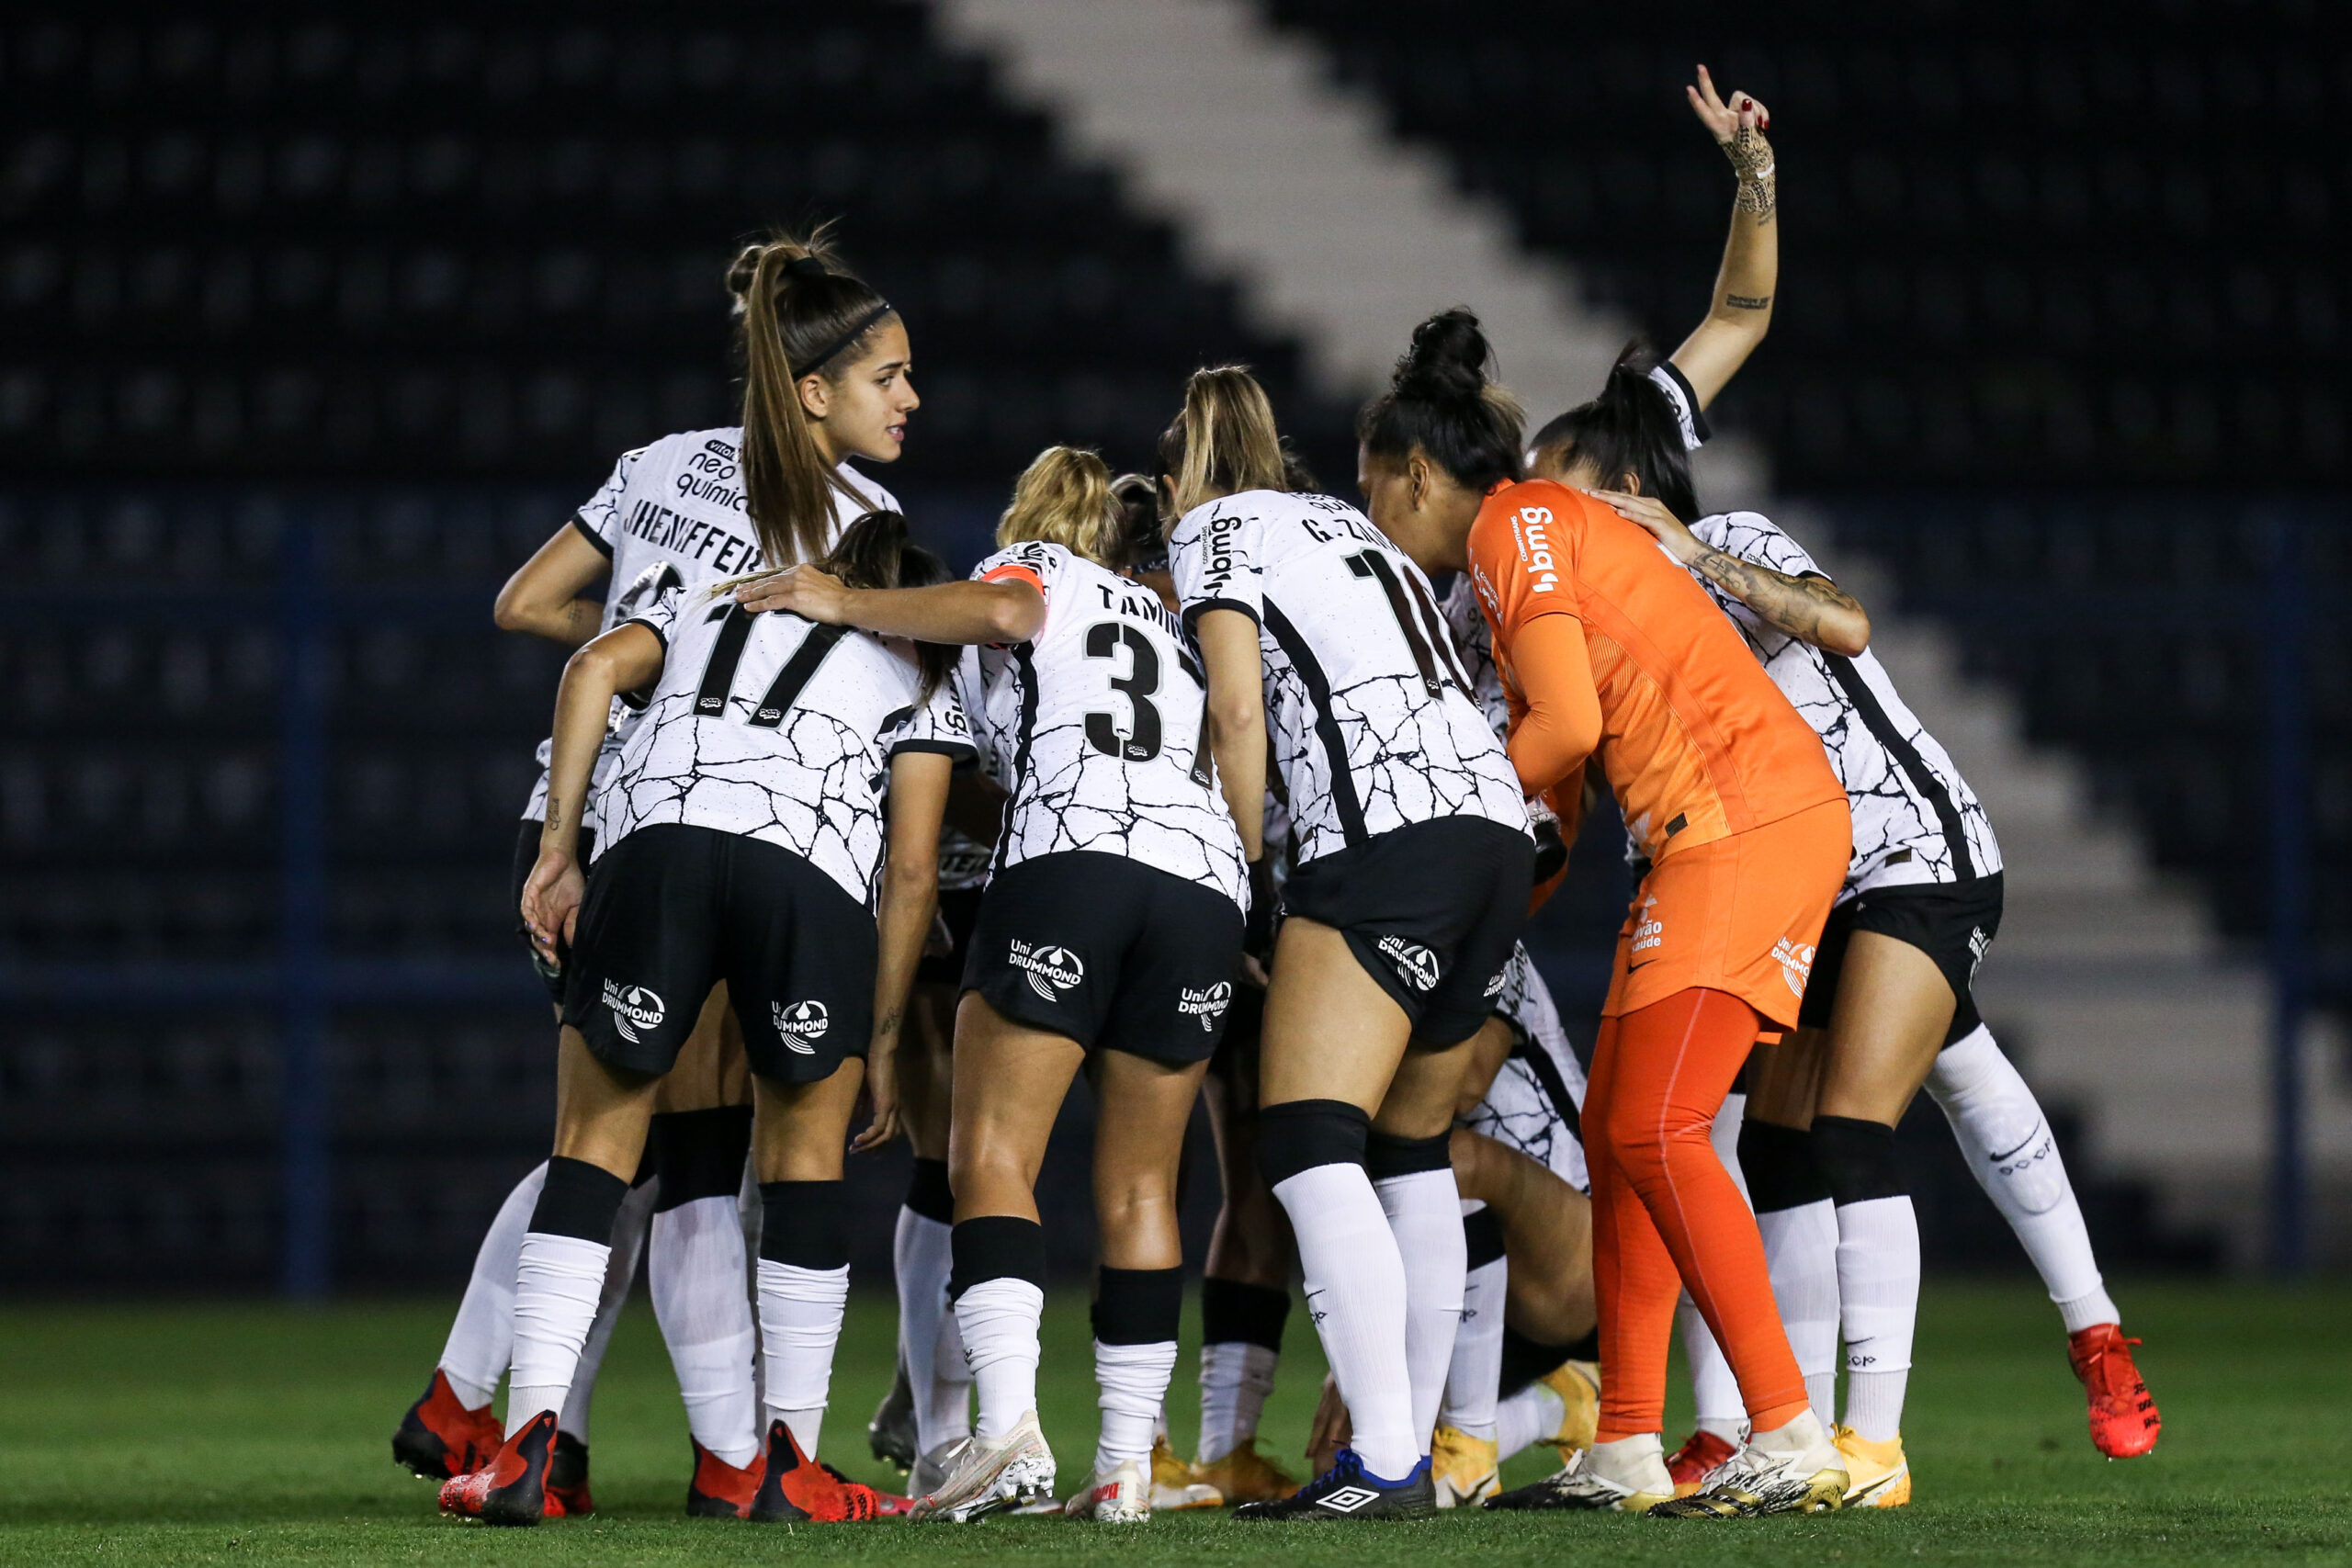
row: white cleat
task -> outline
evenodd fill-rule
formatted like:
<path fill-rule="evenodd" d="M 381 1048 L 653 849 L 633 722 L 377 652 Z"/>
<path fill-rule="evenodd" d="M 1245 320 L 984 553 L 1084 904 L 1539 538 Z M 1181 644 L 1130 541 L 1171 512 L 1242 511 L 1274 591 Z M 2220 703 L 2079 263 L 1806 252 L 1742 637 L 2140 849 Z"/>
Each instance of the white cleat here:
<path fill-rule="evenodd" d="M 1700 1489 L 1690 1495 L 1664 1502 L 1649 1510 L 1652 1517 L 1677 1518 L 1760 1517 L 1781 1513 L 1817 1513 L 1841 1508 L 1850 1483 L 1847 1459 L 1810 1411 L 1781 1429 L 1751 1438 L 1731 1458 L 1702 1477 Z"/>
<path fill-rule="evenodd" d="M 1487 1499 L 1485 1507 L 1506 1511 L 1542 1510 L 1605 1511 L 1642 1514 L 1650 1512 L 1672 1497 L 1672 1480 L 1652 1480 L 1647 1485 L 1620 1482 L 1598 1472 L 1589 1449 L 1576 1451 L 1564 1468 L 1550 1476 Z M 1657 1467 L 1659 1477 L 1665 1474 L 1662 1463 Z"/>
<path fill-rule="evenodd" d="M 1124 1461 L 1107 1476 L 1095 1478 L 1091 1484 L 1069 1498 L 1061 1510 L 1069 1518 L 1104 1523 L 1136 1524 L 1148 1522 L 1152 1513 L 1151 1487 L 1136 1461 Z"/>
<path fill-rule="evenodd" d="M 1055 1460 L 1043 1437 L 1034 1410 L 1030 1412 L 1002 1438 L 991 1442 L 974 1434 L 954 1457 L 944 1482 L 914 1503 L 909 1517 L 915 1522 L 968 1522 L 1008 1508 L 1017 1508 L 1050 1496 L 1056 1477 Z"/>
<path fill-rule="evenodd" d="M 967 1435 L 948 1439 L 937 1445 L 929 1452 L 919 1457 L 909 1474 L 908 1495 L 918 1499 L 936 1491 L 943 1485 L 970 1438 Z"/>

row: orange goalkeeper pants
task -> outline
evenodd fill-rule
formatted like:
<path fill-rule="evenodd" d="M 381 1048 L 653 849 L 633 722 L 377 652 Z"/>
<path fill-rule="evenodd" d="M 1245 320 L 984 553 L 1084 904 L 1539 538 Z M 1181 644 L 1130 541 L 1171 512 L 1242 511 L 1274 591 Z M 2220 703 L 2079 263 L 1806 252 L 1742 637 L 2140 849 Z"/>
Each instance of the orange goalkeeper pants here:
<path fill-rule="evenodd" d="M 1807 1408 L 1806 1393 L 1777 1310 L 1757 1223 L 1710 1143 L 1711 1125 L 1758 1033 L 1759 1016 L 1747 1003 L 1724 992 L 1693 987 L 1624 1015 L 1601 1021 L 1583 1114 L 1591 1190 L 1602 1381 L 1598 1440 L 1608 1441 L 1662 1430 L 1668 1352 L 1679 1294 L 1686 1286 L 1737 1377 L 1754 1430 L 1774 1430 Z"/>

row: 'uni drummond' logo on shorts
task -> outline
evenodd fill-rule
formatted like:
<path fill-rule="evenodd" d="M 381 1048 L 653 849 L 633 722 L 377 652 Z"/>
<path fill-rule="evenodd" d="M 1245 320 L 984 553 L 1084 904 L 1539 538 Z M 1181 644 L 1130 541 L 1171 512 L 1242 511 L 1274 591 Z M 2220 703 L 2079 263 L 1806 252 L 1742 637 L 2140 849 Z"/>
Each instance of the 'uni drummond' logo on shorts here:
<path fill-rule="evenodd" d="M 1010 942 L 1009 963 L 1025 973 L 1028 984 L 1040 997 L 1050 1001 L 1058 1000 L 1061 993 L 1073 988 L 1082 981 L 1085 970 L 1081 960 L 1068 949 L 1057 945 L 1034 945 L 1014 938 Z"/>
<path fill-rule="evenodd" d="M 1397 936 L 1390 935 L 1382 938 L 1377 945 L 1380 953 L 1391 961 L 1401 979 L 1416 990 L 1428 991 L 1436 985 L 1440 977 L 1440 964 L 1434 953 L 1424 945 L 1408 942 Z"/>
<path fill-rule="evenodd" d="M 1784 936 L 1776 942 L 1771 956 L 1781 966 L 1784 982 L 1795 996 L 1801 998 L 1804 993 L 1816 952 L 1815 945 L 1796 943 Z"/>
<path fill-rule="evenodd" d="M 814 1055 L 814 1042 L 823 1038 L 830 1027 L 829 1011 L 821 1001 L 811 999 L 788 1005 L 778 1002 L 771 1002 L 772 1023 L 785 1047 L 798 1054 Z"/>
<path fill-rule="evenodd" d="M 665 1004 L 660 996 L 646 987 L 624 985 L 607 978 L 602 987 L 602 1000 L 613 1015 L 616 1029 L 623 1038 L 632 1043 L 641 1043 L 639 1031 L 652 1031 L 662 1023 L 666 1015 Z"/>
<path fill-rule="evenodd" d="M 1216 1021 L 1224 1015 L 1229 1007 L 1233 992 L 1231 983 L 1220 981 L 1202 989 L 1186 987 L 1181 988 L 1179 1009 L 1180 1016 L 1198 1017 L 1204 1032 L 1211 1032 Z"/>

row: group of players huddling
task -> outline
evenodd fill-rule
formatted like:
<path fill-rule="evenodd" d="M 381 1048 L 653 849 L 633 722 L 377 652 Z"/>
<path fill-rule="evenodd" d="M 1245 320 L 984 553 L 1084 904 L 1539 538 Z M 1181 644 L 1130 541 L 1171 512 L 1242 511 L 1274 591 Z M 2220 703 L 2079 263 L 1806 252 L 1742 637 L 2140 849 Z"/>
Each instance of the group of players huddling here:
<path fill-rule="evenodd" d="M 516 853 L 516 900 L 561 1024 L 554 1151 L 501 1209 L 440 1363 L 393 1441 L 452 1514 L 510 1525 L 589 1511 L 587 1419 L 597 1364 L 641 1255 L 694 1438 L 688 1513 L 765 1521 L 968 1520 L 1010 1508 L 1113 1522 L 1231 1503 L 1246 1519 L 1406 1518 L 1461 1505 L 1733 1517 L 1907 1502 L 1900 1425 L 1919 1287 L 1919 1242 L 1893 1128 L 1923 1085 L 2050 1287 L 2102 1452 L 2145 1454 L 2159 1432 L 2046 1122 L 1970 999 L 2002 908 L 2001 855 L 1983 807 L 1870 655 L 1867 614 L 1765 516 L 1702 513 L 1688 467 L 1710 402 L 1764 335 L 1778 270 L 1775 178 L 1763 107 L 1702 72 L 1690 101 L 1737 173 L 1730 234 L 1709 316 L 1669 359 L 1630 346 L 1596 398 L 1526 435 L 1474 315 L 1455 309 L 1424 321 L 1358 426 L 1361 508 L 1314 490 L 1246 369 L 1194 373 L 1147 479 L 1054 446 L 1021 476 L 989 557 L 957 582 L 854 461 L 894 461 L 915 408 L 908 323 L 817 234 L 750 246 L 729 271 L 745 368 L 742 425 L 673 435 L 634 452 L 501 593 L 499 624 L 574 646 Z M 1047 1248 L 1033 1190 L 1057 1111 L 1082 1070 L 1096 1104 L 1098 1455 L 1064 1503 L 1035 1407 Z M 843 1159 L 906 1132 L 917 1156 L 896 1240 L 900 1374 L 870 1439 L 912 1473 L 904 1498 L 850 1482 L 816 1458 L 849 1283 Z M 1518 937 L 1603 791 L 1623 817 L 1636 886 L 1586 1074 Z M 1182 1305 L 1178 1162 L 1193 1104 L 1206 1093 L 1225 1199 L 1205 1270 L 1200 1453 L 1171 1454 L 1162 1419 Z M 1302 1486 L 1257 1446 L 1296 1276 L 1330 1370 Z M 1698 1428 L 1669 1454 L 1662 1413 L 1677 1307 L 1697 1387 Z M 1504 1495 L 1499 1463 L 1540 1442 L 1565 1468 Z"/>

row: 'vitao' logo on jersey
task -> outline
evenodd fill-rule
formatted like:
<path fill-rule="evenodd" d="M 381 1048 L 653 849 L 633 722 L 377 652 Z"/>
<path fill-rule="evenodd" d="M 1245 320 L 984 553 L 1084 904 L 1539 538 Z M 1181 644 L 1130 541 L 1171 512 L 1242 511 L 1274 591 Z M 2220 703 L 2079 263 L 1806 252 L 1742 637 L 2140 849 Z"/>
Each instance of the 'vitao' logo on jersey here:
<path fill-rule="evenodd" d="M 632 1043 L 640 1043 L 639 1031 L 650 1031 L 660 1027 L 666 1016 L 665 1003 L 660 996 L 646 987 L 624 985 L 607 978 L 603 985 L 603 1002 L 613 1014 L 615 1026 L 623 1038 Z"/>
<path fill-rule="evenodd" d="M 1781 965 L 1784 982 L 1796 997 L 1803 998 L 1817 949 L 1812 944 L 1798 943 L 1784 936 L 1776 942 L 1771 957 Z"/>
<path fill-rule="evenodd" d="M 800 1055 L 814 1055 L 814 1042 L 823 1038 L 830 1027 L 829 1011 L 821 1001 L 811 999 L 791 1004 L 771 1003 L 772 1022 L 785 1046 Z"/>
<path fill-rule="evenodd" d="M 1179 1015 L 1199 1018 L 1204 1032 L 1212 1031 L 1216 1021 L 1226 1013 L 1232 998 L 1233 988 L 1229 982 L 1219 981 L 1204 988 L 1181 987 Z"/>
<path fill-rule="evenodd" d="M 1024 972 L 1029 985 L 1042 998 L 1058 1001 L 1061 993 L 1073 988 L 1082 981 L 1084 973 L 1082 961 L 1068 949 L 1056 945 L 1034 945 L 1013 938 L 1010 945 L 1009 963 Z"/>
<path fill-rule="evenodd" d="M 1391 961 L 1402 980 L 1416 990 L 1428 992 L 1440 979 L 1441 967 L 1435 953 L 1424 945 L 1408 942 L 1394 934 L 1381 938 L 1377 950 Z"/>
<path fill-rule="evenodd" d="M 1531 573 L 1530 592 L 1548 592 L 1556 588 L 1558 581 L 1557 570 L 1545 526 L 1555 519 L 1549 508 L 1538 506 L 1521 507 L 1514 518 L 1513 530 L 1521 558 Z"/>

